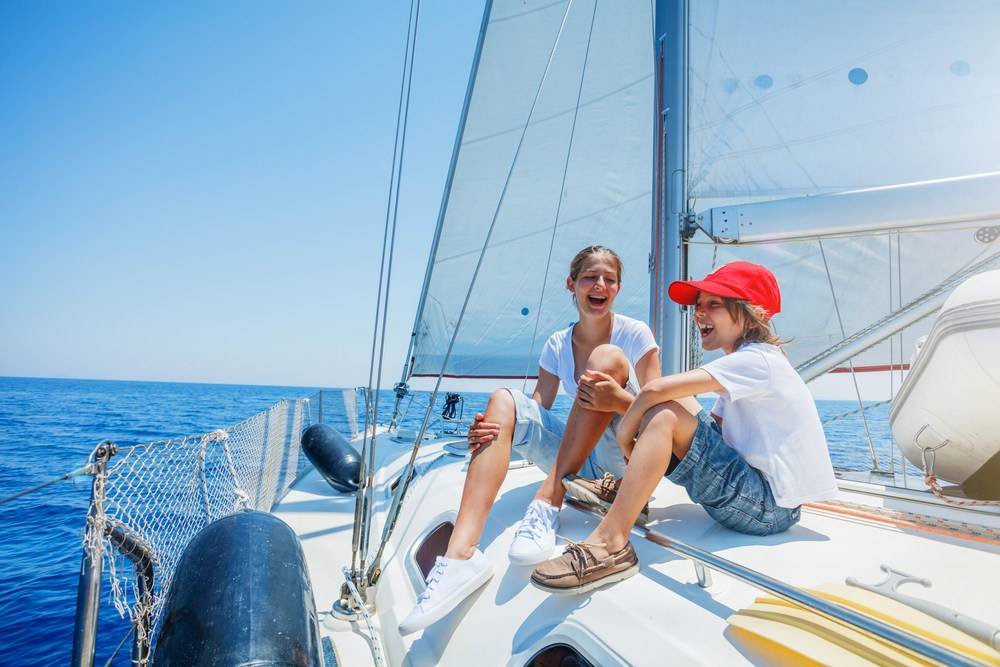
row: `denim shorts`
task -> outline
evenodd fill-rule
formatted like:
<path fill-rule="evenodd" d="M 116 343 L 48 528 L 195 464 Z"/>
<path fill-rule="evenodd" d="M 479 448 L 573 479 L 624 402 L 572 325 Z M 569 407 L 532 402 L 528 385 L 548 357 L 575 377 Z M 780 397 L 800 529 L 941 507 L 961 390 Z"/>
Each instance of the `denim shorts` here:
<path fill-rule="evenodd" d="M 516 418 L 512 444 L 520 455 L 530 460 L 547 473 L 555 464 L 565 427 L 564 422 L 522 392 L 514 389 L 506 388 L 515 401 Z M 607 471 L 618 477 L 624 476 L 625 468 L 623 453 L 617 443 L 615 432 L 621 416 L 615 415 L 611 424 L 605 431 L 578 473 L 582 477 L 599 480 Z"/>
<path fill-rule="evenodd" d="M 686 489 L 692 501 L 701 505 L 712 518 L 729 529 L 748 534 L 765 535 L 783 532 L 799 521 L 801 508 L 784 508 L 776 504 L 770 486 L 761 472 L 746 462 L 739 453 L 724 442 L 720 428 L 707 411 L 701 410 L 697 416 L 699 422 L 688 453 L 668 469 L 666 477 Z"/>

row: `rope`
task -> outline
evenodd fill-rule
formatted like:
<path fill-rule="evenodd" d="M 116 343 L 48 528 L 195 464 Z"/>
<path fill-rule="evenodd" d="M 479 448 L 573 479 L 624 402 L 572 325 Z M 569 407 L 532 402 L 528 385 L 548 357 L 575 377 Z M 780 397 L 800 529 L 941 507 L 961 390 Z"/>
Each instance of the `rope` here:
<path fill-rule="evenodd" d="M 537 88 L 508 171 L 486 235 L 461 309 L 455 323 L 453 332 L 425 412 L 424 418 L 413 446 L 403 479 L 395 493 L 389 515 L 383 529 L 382 537 L 377 553 L 368 568 L 366 579 L 371 580 L 373 573 L 380 571 L 380 560 L 399 514 L 399 510 L 414 473 L 415 461 L 432 413 L 435 401 L 475 285 L 512 177 L 513 171 L 518 162 L 526 133 L 529 126 L 542 89 L 552 64 L 555 53 L 564 30 L 573 0 L 568 0 L 562 19 Z"/>
<path fill-rule="evenodd" d="M 936 497 L 949 505 L 960 506 L 1000 506 L 1000 501 L 992 500 L 959 500 L 945 495 L 938 481 L 935 473 L 932 471 L 929 473 L 925 473 L 925 483 Z"/>
<path fill-rule="evenodd" d="M 983 526 L 880 507 L 876 507 L 843 501 L 828 500 L 820 502 L 808 502 L 803 505 L 810 510 L 834 513 L 922 531 L 960 539 L 1000 546 L 1000 532 Z"/>
<path fill-rule="evenodd" d="M 385 663 L 382 654 L 377 632 L 371 620 L 370 614 L 360 593 L 354 582 L 347 576 L 346 584 L 354 601 L 366 624 L 370 635 L 373 658 L 377 667 L 383 667 Z"/>

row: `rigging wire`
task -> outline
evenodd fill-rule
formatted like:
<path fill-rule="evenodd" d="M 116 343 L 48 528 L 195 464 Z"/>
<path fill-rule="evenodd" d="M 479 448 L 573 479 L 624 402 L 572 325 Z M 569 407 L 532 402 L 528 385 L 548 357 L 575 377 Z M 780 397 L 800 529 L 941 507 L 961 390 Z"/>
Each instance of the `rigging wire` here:
<path fill-rule="evenodd" d="M 366 390 L 365 421 L 361 457 L 359 488 L 356 499 L 352 541 L 351 573 L 356 575 L 364 563 L 367 548 L 363 541 L 368 534 L 371 476 L 374 472 L 371 462 L 366 468 L 366 460 L 374 462 L 375 437 L 385 335 L 385 328 L 398 208 L 399 188 L 409 102 L 409 85 L 412 77 L 417 21 L 419 13 L 419 0 L 411 0 L 407 36 L 397 112 L 393 155 L 386 209 L 381 258 L 368 383 Z M 376 364 L 376 348 L 381 332 L 381 339 L 378 358 L 378 377 L 374 377 Z M 380 310 L 382 315 L 382 324 L 380 332 L 379 320 Z M 372 444 L 369 448 L 369 429 Z M 383 285 L 385 290 L 385 298 L 383 304 Z M 375 395 L 371 396 L 374 383 Z M 361 557 L 358 562 L 359 548 Z"/>
<path fill-rule="evenodd" d="M 869 448 L 872 460 L 873 472 L 882 472 L 874 447 L 864 406 L 861 396 L 856 374 L 854 368 L 853 359 L 848 359 L 848 363 L 851 371 L 851 376 L 854 386 Z M 819 247 L 831 292 L 831 294 L 842 337 L 846 340 L 847 336 L 840 311 L 837 297 L 834 287 L 822 240 L 818 240 Z"/>
<path fill-rule="evenodd" d="M 0 505 L 6 504 L 21 497 L 40 490 L 49 486 L 72 478 L 84 474 L 89 474 L 91 471 L 90 463 L 64 474 L 44 482 L 20 491 L 0 499 Z"/>
<path fill-rule="evenodd" d="M 134 624 L 124 636 L 105 663 L 103 667 L 111 667 L 115 659 L 127 640 L 131 637 L 135 630 Z"/>
<path fill-rule="evenodd" d="M 400 137 L 399 158 L 396 177 L 396 194 L 392 214 L 392 228 L 389 246 L 388 261 L 386 276 L 386 294 L 383 308 L 375 394 L 374 402 L 368 476 L 366 476 L 368 487 L 366 503 L 370 502 L 372 482 L 375 471 L 376 425 L 378 417 L 378 407 L 380 396 L 387 319 L 389 304 L 389 290 L 391 282 L 392 267 L 397 226 L 401 184 L 403 172 L 402 168 L 405 151 L 410 100 L 420 8 L 420 0 L 416 0 L 412 26 L 412 39 L 409 45 L 409 69 L 406 79 L 406 94 L 403 106 L 402 129 Z M 366 520 L 364 524 L 365 529 L 361 539 L 361 563 L 366 562 L 371 527 L 369 514 L 370 510 L 366 506 Z"/>
<path fill-rule="evenodd" d="M 539 326 L 547 281 L 551 265 L 553 250 L 561 213 L 569 165 L 574 143 L 576 127 L 582 92 L 588 65 L 597 8 L 599 0 L 594 0 L 594 4 L 577 94 L 562 176 L 556 212 L 554 218 L 545 268 L 542 281 L 531 339 L 524 372 L 524 377 L 522 385 L 522 393 L 526 393 L 527 381 L 530 374 L 535 342 Z"/>
<path fill-rule="evenodd" d="M 380 561 L 389 538 L 394 529 L 401 505 L 413 476 L 416 457 L 423 439 L 443 377 L 474 288 L 514 171 L 517 164 L 528 128 L 549 72 L 574 0 L 568 0 L 561 22 L 553 43 L 519 139 L 485 238 L 470 283 L 457 319 L 433 390 L 429 398 L 423 421 L 416 437 L 401 483 L 396 489 L 382 535 L 378 549 L 367 572 L 365 579 L 374 584 L 380 575 Z"/>

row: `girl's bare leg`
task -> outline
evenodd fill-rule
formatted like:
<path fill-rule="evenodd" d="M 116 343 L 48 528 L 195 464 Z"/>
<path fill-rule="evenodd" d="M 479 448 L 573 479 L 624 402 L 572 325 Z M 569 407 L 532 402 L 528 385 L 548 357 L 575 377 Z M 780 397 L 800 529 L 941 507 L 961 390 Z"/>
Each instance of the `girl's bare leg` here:
<path fill-rule="evenodd" d="M 565 490 L 561 481 L 563 477 L 578 472 L 599 441 L 615 414 L 610 412 L 599 412 L 586 409 L 574 402 L 568 418 L 555 464 L 534 497 L 557 507 L 561 506 Z M 587 370 L 596 370 L 606 373 L 614 378 L 623 386 L 627 383 L 629 374 L 628 361 L 621 349 L 612 345 L 599 345 L 591 354 L 587 362 Z"/>
<path fill-rule="evenodd" d="M 481 446 L 473 452 L 467 473 L 457 517 L 445 557 L 464 560 L 471 557 L 481 537 L 486 519 L 508 470 L 516 415 L 514 400 L 508 390 L 500 389 L 492 394 L 485 412 L 485 421 L 500 424 L 500 434 L 493 442 Z"/>
<path fill-rule="evenodd" d="M 644 417 L 639 436 L 632 450 L 626 472 L 613 505 L 601 522 L 584 541 L 590 544 L 605 545 L 605 549 L 610 553 L 616 552 L 625 546 L 630 532 L 640 512 L 665 472 L 671 459 L 672 452 L 681 460 L 687 454 L 699 422 L 686 406 L 672 400 L 648 411 Z"/>

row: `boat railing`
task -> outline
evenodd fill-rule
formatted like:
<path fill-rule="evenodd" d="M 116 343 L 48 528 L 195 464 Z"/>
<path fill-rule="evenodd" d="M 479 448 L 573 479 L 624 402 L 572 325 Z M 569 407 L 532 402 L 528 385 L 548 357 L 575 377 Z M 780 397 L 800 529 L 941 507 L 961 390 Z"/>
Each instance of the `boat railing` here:
<path fill-rule="evenodd" d="M 307 399 L 282 401 L 236 425 L 204 434 L 120 448 L 106 440 L 92 452 L 88 468 L 92 476 L 91 500 L 84 535 L 84 551 L 79 584 L 72 664 L 91 666 L 94 662 L 103 570 L 107 570 L 114 606 L 122 617 L 128 616 L 132 627 L 132 665 L 146 664 L 160 613 L 177 564 L 188 543 L 201 529 L 218 519 L 244 509 L 269 511 L 278 503 L 305 469 L 305 457 L 299 457 L 302 429 L 316 421 L 317 394 Z"/>
<path fill-rule="evenodd" d="M 943 646 L 837 603 L 825 599 L 795 586 L 712 553 L 646 528 L 640 528 L 641 536 L 648 541 L 691 561 L 694 565 L 699 584 L 705 589 L 713 584 L 709 569 L 724 574 L 840 624 L 845 625 L 899 646 L 925 658 L 944 665 L 974 666 L 978 663 Z M 588 504 L 567 497 L 566 501 L 584 511 L 600 516 L 600 512 Z"/>

